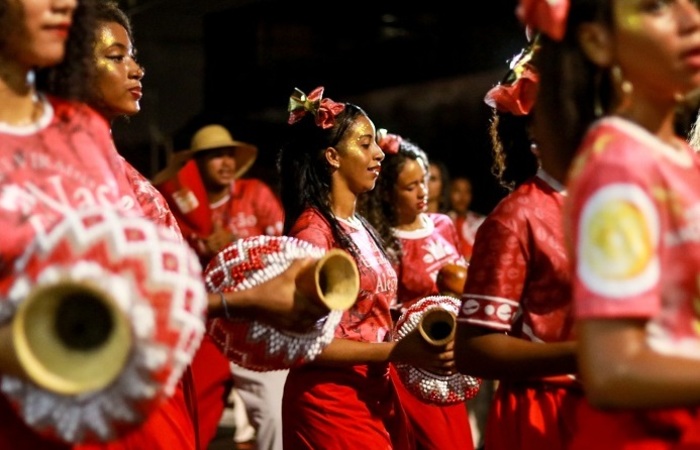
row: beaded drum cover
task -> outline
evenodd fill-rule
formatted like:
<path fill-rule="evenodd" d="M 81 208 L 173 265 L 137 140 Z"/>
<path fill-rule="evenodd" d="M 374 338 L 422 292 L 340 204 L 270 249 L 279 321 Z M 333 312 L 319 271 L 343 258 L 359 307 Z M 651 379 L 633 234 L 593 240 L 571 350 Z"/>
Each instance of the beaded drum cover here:
<path fill-rule="evenodd" d="M 10 324 L 14 332 L 26 327 L 23 332 L 13 334 L 14 340 L 23 344 L 17 347 L 19 359 L 24 361 L 24 376 L 3 375 L 0 387 L 26 423 L 42 435 L 71 443 L 99 442 L 112 440 L 137 426 L 167 396 L 171 395 L 198 347 L 205 331 L 206 295 L 199 260 L 189 246 L 169 230 L 141 217 L 126 217 L 108 209 L 72 211 L 46 233 L 40 233 L 14 266 L 14 275 L 0 281 L 0 324 Z M 86 336 L 84 332 L 94 320 L 100 324 L 98 330 L 107 329 L 103 336 Z M 42 337 L 32 331 L 47 322 L 44 334 L 51 334 L 55 325 L 56 336 Z M 114 374 L 94 384 L 106 371 Z M 65 346 L 53 345 L 54 341 L 65 341 Z M 61 330 L 64 317 L 68 324 Z M 95 367 L 94 358 L 101 358 Z"/>
<path fill-rule="evenodd" d="M 333 339 L 335 330 L 343 314 L 343 310 L 330 310 L 328 315 L 320 319 L 310 331 L 301 333 L 278 329 L 261 321 L 235 318 L 217 318 L 210 321 L 208 332 L 227 357 L 236 364 L 255 371 L 268 371 L 288 369 L 312 361 Z M 284 236 L 257 236 L 235 241 L 224 249 L 210 262 L 205 270 L 205 279 L 206 287 L 209 292 L 223 292 L 243 290 L 264 282 L 284 272 L 295 259 L 312 257 L 317 259 L 323 257 L 326 251 L 300 239 Z"/>
<path fill-rule="evenodd" d="M 428 403 L 440 405 L 449 405 L 459 403 L 474 397 L 477 393 L 481 383 L 481 379 L 458 373 L 447 375 L 437 374 L 433 372 L 406 364 L 396 364 L 397 373 L 408 390 L 420 399 Z M 423 298 L 408 308 L 400 317 L 395 324 L 393 338 L 398 341 L 417 328 L 426 314 L 437 309 L 445 310 L 457 316 L 462 301 L 450 296 L 436 295 Z"/>

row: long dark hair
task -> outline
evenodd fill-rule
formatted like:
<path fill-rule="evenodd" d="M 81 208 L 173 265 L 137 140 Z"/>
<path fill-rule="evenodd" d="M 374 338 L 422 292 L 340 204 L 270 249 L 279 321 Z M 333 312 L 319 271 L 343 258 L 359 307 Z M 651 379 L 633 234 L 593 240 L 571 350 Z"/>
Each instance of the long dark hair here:
<path fill-rule="evenodd" d="M 97 6 L 95 12 L 95 18 L 98 23 L 108 23 L 113 22 L 118 24 L 126 30 L 130 41 L 134 44 L 134 37 L 130 17 L 120 7 L 118 2 L 114 0 L 102 0 L 97 3 Z"/>
<path fill-rule="evenodd" d="M 608 0 L 571 0 L 566 26 L 566 32 L 562 41 L 555 41 L 545 35 L 541 35 L 540 48 L 534 58 L 534 63 L 540 75 L 540 87 L 535 105 L 534 126 L 541 158 L 551 161 L 551 166 L 565 172 L 569 166 L 581 140 L 589 126 L 600 114 L 609 111 L 612 97 L 610 78 L 610 71 L 594 64 L 587 58 L 579 44 L 578 33 L 580 25 L 587 22 L 597 22 L 613 28 L 612 2 Z"/>
<path fill-rule="evenodd" d="M 357 249 L 333 215 L 330 203 L 331 183 L 331 168 L 324 157 L 325 150 L 338 144 L 353 123 L 361 116 L 367 116 L 366 112 L 358 106 L 350 103 L 344 103 L 345 107 L 335 118 L 335 122 L 332 127 L 324 129 L 315 123 L 313 115 L 309 113 L 296 123 L 289 126 L 287 138 L 278 155 L 277 166 L 280 182 L 280 195 L 285 214 L 284 229 L 283 233 L 287 234 L 304 210 L 308 208 L 315 208 L 328 222 L 334 237 L 341 247 L 357 257 Z M 360 219 L 379 243 L 374 231 L 364 218 Z"/>

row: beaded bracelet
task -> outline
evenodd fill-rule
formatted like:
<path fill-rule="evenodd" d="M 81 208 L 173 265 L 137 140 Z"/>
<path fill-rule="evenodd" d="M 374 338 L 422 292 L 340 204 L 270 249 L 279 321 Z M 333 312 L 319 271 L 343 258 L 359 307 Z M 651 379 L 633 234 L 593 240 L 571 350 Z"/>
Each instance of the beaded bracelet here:
<path fill-rule="evenodd" d="M 225 317 L 228 319 L 232 318 L 231 317 L 229 313 L 229 312 L 226 300 L 223 292 L 221 291 L 219 291 L 219 293 L 221 297 L 221 301 L 224 311 Z"/>

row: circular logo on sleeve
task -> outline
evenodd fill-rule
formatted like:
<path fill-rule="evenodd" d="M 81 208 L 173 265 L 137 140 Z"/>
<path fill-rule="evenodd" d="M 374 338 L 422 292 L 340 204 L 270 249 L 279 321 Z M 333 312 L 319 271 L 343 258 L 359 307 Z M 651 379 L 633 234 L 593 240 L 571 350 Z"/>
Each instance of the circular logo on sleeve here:
<path fill-rule="evenodd" d="M 649 197 L 640 187 L 629 184 L 614 184 L 601 189 L 588 199 L 582 210 L 579 229 L 577 271 L 581 279 L 589 290 L 611 297 L 621 297 L 642 292 L 655 284 L 659 275 L 659 267 L 657 253 L 657 245 L 659 238 L 659 219 L 653 203 Z"/>

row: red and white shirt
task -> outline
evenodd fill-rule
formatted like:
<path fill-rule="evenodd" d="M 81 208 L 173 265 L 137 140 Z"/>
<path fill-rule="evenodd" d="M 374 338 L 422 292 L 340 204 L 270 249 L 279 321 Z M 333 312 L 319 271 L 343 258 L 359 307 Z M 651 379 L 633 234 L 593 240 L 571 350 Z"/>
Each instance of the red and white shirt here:
<path fill-rule="evenodd" d="M 466 259 L 458 251 L 458 239 L 455 227 L 450 217 L 444 214 L 432 213 L 425 213 L 420 215 L 422 228 L 409 231 L 394 229 L 394 233 L 401 243 L 403 256 L 400 266 L 396 268 L 399 276 L 398 301 L 402 308 L 407 308 L 421 298 L 432 295 L 438 295 L 440 292 L 436 282 L 439 270 L 448 264 L 455 264 L 467 267 Z"/>
<path fill-rule="evenodd" d="M 610 118 L 601 121 L 592 129 L 584 142 L 571 175 L 570 204 L 566 217 L 571 225 L 575 272 L 574 283 L 575 312 L 578 318 L 635 317 L 648 319 L 647 336 L 650 346 L 658 352 L 691 358 L 700 358 L 700 310 L 694 305 L 700 296 L 700 286 L 697 280 L 700 273 L 700 158 L 685 142 L 680 150 L 665 144 L 637 125 L 619 118 Z"/>
<path fill-rule="evenodd" d="M 562 210 L 565 197 L 560 186 L 553 185 L 545 181 L 541 174 L 522 184 L 498 204 L 479 228 L 462 298 L 463 305 L 457 320 L 508 333 L 535 342 L 557 342 L 571 339 L 571 301 L 569 260 L 564 243 L 562 224 Z"/>
<path fill-rule="evenodd" d="M 384 363 L 331 366 L 313 362 L 290 370 L 288 375 L 283 398 L 283 431 L 285 447 L 302 450 L 360 448 L 384 449 L 405 448 L 408 431 L 405 419 L 389 375 L 389 365 Z M 389 305 L 395 300 L 397 284 L 396 273 L 365 227 L 358 220 L 341 221 L 341 225 L 358 248 L 359 256 L 356 261 L 360 277 L 360 290 L 356 303 L 344 313 L 335 334 L 337 338 L 373 343 L 379 343 L 388 340 L 392 325 Z M 338 247 L 328 222 L 316 209 L 307 209 L 298 219 L 290 232 L 291 236 L 307 241 L 321 248 L 329 249 Z"/>
<path fill-rule="evenodd" d="M 63 218 L 79 210 L 96 206 L 106 206 L 128 214 L 144 216 L 145 212 L 126 175 L 125 162 L 114 147 L 108 123 L 92 109 L 84 105 L 52 97 L 43 98 L 44 113 L 37 123 L 26 127 L 12 127 L 0 124 L 0 224 L 4 237 L 0 242 L 4 283 L 12 272 L 12 268 L 31 246 L 33 240 L 43 235 Z M 143 448 L 189 450 L 194 446 L 194 430 L 184 400 L 184 394 L 179 383 L 174 394 L 149 416 L 140 427 L 110 443 L 87 445 L 69 445 L 50 440 L 41 436 L 28 427 L 16 414 L 4 396 L 0 397 L 0 448 L 35 449 L 134 450 Z"/>
<path fill-rule="evenodd" d="M 646 337 L 649 347 L 662 354 L 691 359 L 700 359 L 700 310 L 697 306 L 700 288 L 700 158 L 685 142 L 678 140 L 678 148 L 672 147 L 637 125 L 621 118 L 610 117 L 593 124 L 583 141 L 570 172 L 569 198 L 565 212 L 566 226 L 573 256 L 573 297 L 576 319 L 635 318 L 646 320 Z M 660 449 L 700 447 L 700 414 L 697 407 L 603 411 L 581 401 L 576 417 L 576 432 L 569 448 L 573 450 L 620 448 L 649 448 Z"/>
<path fill-rule="evenodd" d="M 359 222 L 353 223 L 341 220 L 341 225 L 348 233 L 360 252 L 360 260 L 356 261 L 360 277 L 360 292 L 354 305 L 344 314 L 336 331 L 336 337 L 367 342 L 383 342 L 392 328 L 392 320 L 389 307 L 396 297 L 397 283 L 396 272 L 366 229 Z M 300 217 L 290 231 L 289 235 L 309 242 L 321 248 L 328 249 L 338 247 L 327 222 L 315 209 L 308 209 Z"/>
<path fill-rule="evenodd" d="M 281 236 L 284 219 L 284 211 L 278 198 L 272 189 L 261 180 L 250 178 L 248 179 L 237 179 L 231 186 L 229 194 L 222 200 L 210 205 L 212 223 L 218 223 L 231 232 L 236 239 L 264 235 Z M 205 236 L 200 236 L 191 229 L 182 219 L 179 225 L 186 239 L 199 255 L 203 266 L 207 264 L 210 257 L 202 240 Z"/>

